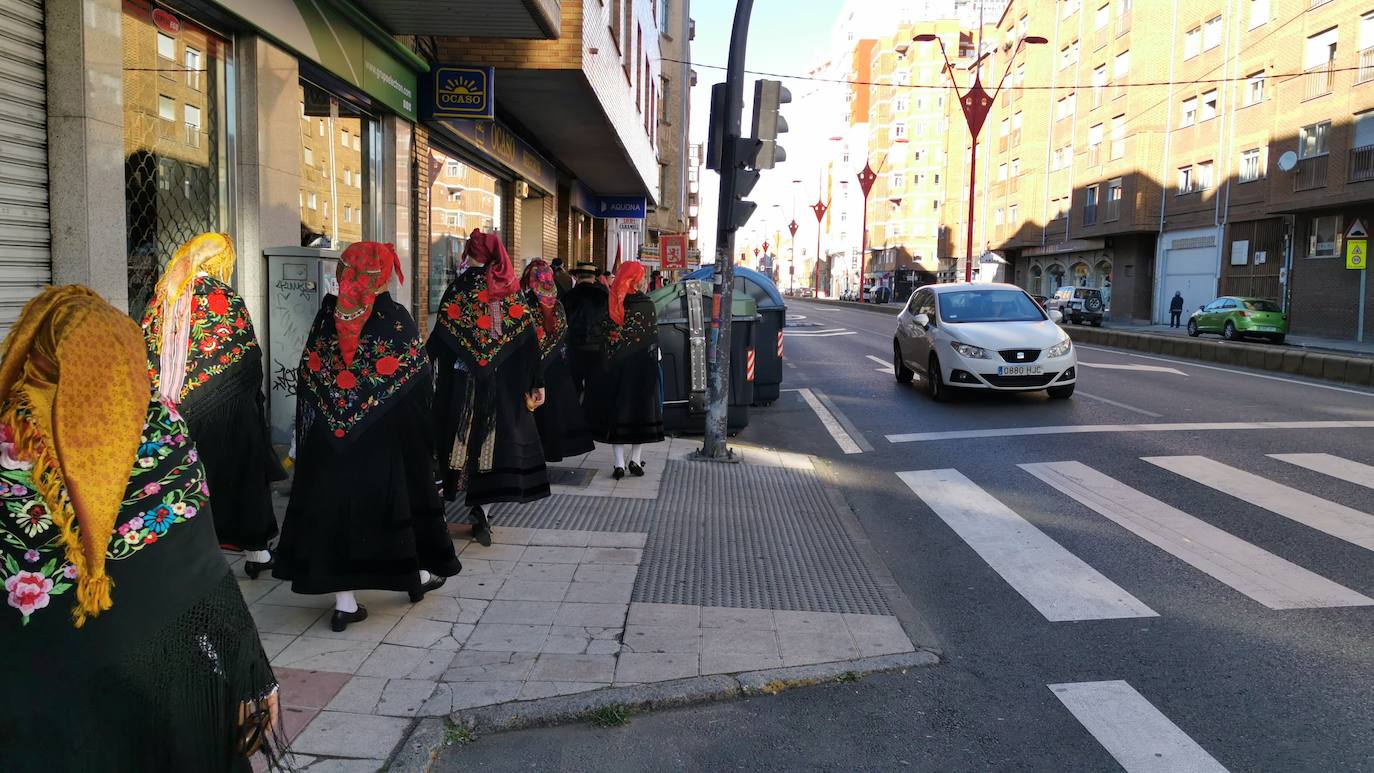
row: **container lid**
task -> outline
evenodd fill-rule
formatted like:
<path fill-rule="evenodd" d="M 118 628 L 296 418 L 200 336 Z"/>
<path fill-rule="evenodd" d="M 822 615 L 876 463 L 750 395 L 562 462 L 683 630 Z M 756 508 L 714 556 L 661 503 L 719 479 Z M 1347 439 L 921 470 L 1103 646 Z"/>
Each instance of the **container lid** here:
<path fill-rule="evenodd" d="M 750 295 L 755 301 L 759 310 L 786 309 L 785 302 L 775 283 L 766 275 L 743 266 L 734 266 L 733 273 L 737 280 L 742 279 L 744 287 L 748 289 Z M 707 265 L 685 276 L 683 280 L 701 280 L 709 283 L 713 280 L 714 265 Z"/>
<path fill-rule="evenodd" d="M 687 281 L 698 281 L 702 286 L 702 297 L 708 299 L 712 296 L 712 285 L 700 280 L 685 279 L 684 281 L 666 285 L 650 294 L 658 313 L 659 324 L 684 324 L 688 322 L 682 300 L 687 294 Z M 741 321 L 755 319 L 758 314 L 758 305 L 753 297 L 737 294 L 732 297 L 732 318 Z"/>

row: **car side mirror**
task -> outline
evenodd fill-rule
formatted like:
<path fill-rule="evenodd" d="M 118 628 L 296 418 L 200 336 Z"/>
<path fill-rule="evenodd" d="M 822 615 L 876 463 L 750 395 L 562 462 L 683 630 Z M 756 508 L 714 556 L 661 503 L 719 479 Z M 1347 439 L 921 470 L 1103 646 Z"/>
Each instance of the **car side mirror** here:
<path fill-rule="evenodd" d="M 928 315 L 924 313 L 918 313 L 913 319 L 914 324 L 922 328 L 928 328 L 930 325 L 930 319 Z"/>
<path fill-rule="evenodd" d="M 1063 315 L 1061 311 L 1057 309 L 1053 309 L 1048 312 L 1049 319 L 1055 323 L 1061 323 L 1063 320 Z"/>

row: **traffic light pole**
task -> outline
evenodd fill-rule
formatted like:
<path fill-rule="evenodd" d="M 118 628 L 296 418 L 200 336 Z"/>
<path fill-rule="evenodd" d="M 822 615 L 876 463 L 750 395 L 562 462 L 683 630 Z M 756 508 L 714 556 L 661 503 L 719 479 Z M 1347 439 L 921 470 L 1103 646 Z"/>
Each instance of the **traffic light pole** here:
<path fill-rule="evenodd" d="M 753 0 L 737 0 L 729 50 L 723 110 L 711 119 L 725 123 L 722 132 L 716 251 L 711 329 L 708 338 L 707 406 L 704 441 L 700 457 L 709 460 L 724 461 L 732 456 L 727 444 L 728 398 L 729 394 L 733 287 L 733 260 L 736 225 L 733 214 L 736 196 L 735 184 L 740 164 L 739 152 L 741 136 L 746 47 Z"/>

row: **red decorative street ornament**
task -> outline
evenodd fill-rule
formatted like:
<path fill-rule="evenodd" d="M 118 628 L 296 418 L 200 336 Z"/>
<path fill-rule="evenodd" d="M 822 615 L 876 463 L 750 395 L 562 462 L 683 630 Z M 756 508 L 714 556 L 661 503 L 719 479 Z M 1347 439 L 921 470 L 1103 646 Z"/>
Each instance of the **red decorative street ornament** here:
<path fill-rule="evenodd" d="M 827 203 L 818 199 L 818 201 L 811 207 L 816 217 L 818 226 L 817 233 L 817 248 L 814 271 L 814 277 L 813 284 L 818 300 L 820 296 L 819 273 L 821 254 L 821 224 L 829 207 Z M 795 236 L 795 221 L 793 221 L 792 226 Z"/>
<path fill-rule="evenodd" d="M 767 254 L 769 248 L 769 244 L 766 240 L 762 244 L 762 249 L 765 254 Z"/>
<path fill-rule="evenodd" d="M 864 292 L 868 233 L 867 229 L 868 203 L 868 198 L 878 176 L 867 161 L 864 168 L 858 175 L 858 180 L 864 200 L 864 210 L 862 220 L 862 230 L 859 285 L 859 303 L 865 302 Z"/>
<path fill-rule="evenodd" d="M 793 239 L 794 239 L 799 227 L 796 221 L 792 220 L 788 225 L 788 229 Z"/>

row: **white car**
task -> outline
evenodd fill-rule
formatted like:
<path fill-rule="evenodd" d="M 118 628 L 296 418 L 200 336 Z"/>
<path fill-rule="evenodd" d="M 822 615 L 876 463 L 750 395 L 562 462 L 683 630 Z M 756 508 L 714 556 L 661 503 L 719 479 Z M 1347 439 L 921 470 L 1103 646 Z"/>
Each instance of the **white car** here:
<path fill-rule="evenodd" d="M 1027 391 L 1046 390 L 1052 399 L 1071 398 L 1076 384 L 1076 353 L 1067 334 L 1057 324 L 1061 319 L 1058 311 L 1046 312 L 1022 289 L 1009 284 L 960 283 L 924 286 L 914 293 L 900 314 L 893 342 L 895 376 L 900 383 L 910 383 L 918 373 L 924 380 L 932 398 L 943 401 L 951 396 L 951 388 L 1003 391 Z"/>

